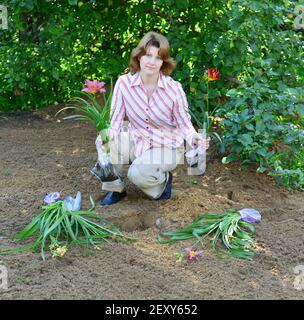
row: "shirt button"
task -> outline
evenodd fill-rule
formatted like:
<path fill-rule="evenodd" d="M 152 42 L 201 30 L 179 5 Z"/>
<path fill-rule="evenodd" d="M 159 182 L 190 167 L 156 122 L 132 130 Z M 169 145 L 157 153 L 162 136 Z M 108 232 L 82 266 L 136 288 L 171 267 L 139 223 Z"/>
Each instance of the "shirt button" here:
<path fill-rule="evenodd" d="M 150 120 L 148 119 L 144 119 L 148 122 Z"/>

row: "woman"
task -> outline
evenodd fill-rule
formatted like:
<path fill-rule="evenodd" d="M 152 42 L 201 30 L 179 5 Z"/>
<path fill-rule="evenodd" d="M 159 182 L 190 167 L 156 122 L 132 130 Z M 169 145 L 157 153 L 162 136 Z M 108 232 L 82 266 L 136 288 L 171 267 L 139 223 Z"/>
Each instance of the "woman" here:
<path fill-rule="evenodd" d="M 201 146 L 208 148 L 208 141 L 198 134 L 192 125 L 185 94 L 180 83 L 169 76 L 177 64 L 169 55 L 169 41 L 162 35 L 155 32 L 149 32 L 141 40 L 138 46 L 132 51 L 129 68 L 130 72 L 119 77 L 114 88 L 111 107 L 110 144 L 112 157 L 114 161 L 116 171 L 119 177 L 116 181 L 103 182 L 103 190 L 109 191 L 100 202 L 102 206 L 116 203 L 126 196 L 125 183 L 122 177 L 122 165 L 119 159 L 123 158 L 124 164 L 130 158 L 132 163 L 128 170 L 128 179 L 143 191 L 149 198 L 157 200 L 163 200 L 171 198 L 172 172 L 183 159 L 184 151 L 183 143 L 185 139 L 191 147 Z M 128 132 L 121 132 L 125 116 L 129 119 Z"/>

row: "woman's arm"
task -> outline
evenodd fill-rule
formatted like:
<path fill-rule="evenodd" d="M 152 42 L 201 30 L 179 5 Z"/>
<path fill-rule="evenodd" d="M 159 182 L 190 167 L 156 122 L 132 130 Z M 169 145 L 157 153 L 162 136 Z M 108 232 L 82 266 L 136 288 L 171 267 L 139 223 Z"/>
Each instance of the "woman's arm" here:
<path fill-rule="evenodd" d="M 173 113 L 177 123 L 178 127 L 181 131 L 183 134 L 184 138 L 188 143 L 189 145 L 193 147 L 192 139 L 197 133 L 191 121 L 191 117 L 188 110 L 188 104 L 185 93 L 181 85 L 178 81 L 175 81 L 177 90 L 176 93 L 176 98 L 173 109 Z"/>
<path fill-rule="evenodd" d="M 176 101 L 173 110 L 175 119 L 176 119 L 178 126 L 182 132 L 184 136 L 184 138 L 190 146 L 195 148 L 199 146 L 203 146 L 207 150 L 209 146 L 209 139 L 204 139 L 202 134 L 197 133 L 191 121 L 191 117 L 188 110 L 188 104 L 185 93 L 180 83 L 176 80 L 177 90 Z"/>

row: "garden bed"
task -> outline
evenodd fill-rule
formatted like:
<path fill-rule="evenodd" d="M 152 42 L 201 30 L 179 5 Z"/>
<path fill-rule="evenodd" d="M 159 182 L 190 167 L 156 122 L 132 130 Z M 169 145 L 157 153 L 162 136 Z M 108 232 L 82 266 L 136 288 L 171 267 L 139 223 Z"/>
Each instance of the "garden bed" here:
<path fill-rule="evenodd" d="M 99 250 L 76 247 L 69 250 L 63 258 L 53 258 L 49 256 L 43 262 L 39 252 L 23 252 L 0 257 L 0 264 L 6 266 L 9 272 L 8 289 L 0 291 L 0 299 L 289 299 L 304 299 L 304 291 L 296 290 L 293 284 L 296 276 L 293 268 L 304 263 L 303 244 L 304 222 L 304 197 L 302 192 L 289 192 L 265 175 L 257 174 L 253 168 L 239 172 L 237 164 L 223 166 L 219 157 L 210 157 L 204 177 L 188 177 L 186 165 L 181 165 L 174 171 L 172 199 L 162 202 L 150 200 L 130 182 L 127 187 L 128 196 L 119 203 L 110 207 L 96 208 L 96 212 L 122 228 L 126 234 L 140 240 L 130 244 L 115 242 L 111 245 L 103 245 Z M 104 193 L 97 179 L 91 176 L 89 172 L 96 160 L 95 141 L 96 135 L 94 129 L 84 123 L 61 121 L 54 117 L 58 108 L 47 108 L 42 112 L 0 114 L 0 243 L 2 248 L 17 247 L 18 243 L 12 240 L 13 236 L 28 224 L 33 216 L 38 214 L 45 193 L 59 191 L 64 195 L 75 195 L 77 190 L 82 192 L 84 209 L 90 208 L 90 195 L 97 202 Z M 262 221 L 256 228 L 257 254 L 251 262 L 230 257 L 219 258 L 211 249 L 204 247 L 202 257 L 198 262 L 177 263 L 174 253 L 188 246 L 189 242 L 180 242 L 171 246 L 158 244 L 155 238 L 160 231 L 175 230 L 192 222 L 194 217 L 202 211 L 222 212 L 231 207 L 238 209 L 251 207 L 261 211 Z"/>

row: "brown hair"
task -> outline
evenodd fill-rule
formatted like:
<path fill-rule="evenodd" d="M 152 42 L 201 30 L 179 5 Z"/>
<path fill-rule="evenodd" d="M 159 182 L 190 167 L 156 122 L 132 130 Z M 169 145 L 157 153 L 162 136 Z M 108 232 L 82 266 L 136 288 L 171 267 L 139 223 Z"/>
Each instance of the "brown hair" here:
<path fill-rule="evenodd" d="M 166 37 L 158 33 L 151 31 L 144 35 L 144 36 L 140 41 L 137 47 L 132 50 L 129 67 L 130 72 L 133 74 L 140 70 L 140 63 L 139 61 L 142 56 L 145 55 L 149 47 L 153 46 L 159 48 L 159 54 L 163 61 L 162 66 L 160 70 L 164 75 L 170 75 L 176 66 L 176 62 L 169 54 L 170 46 L 168 41 Z"/>

